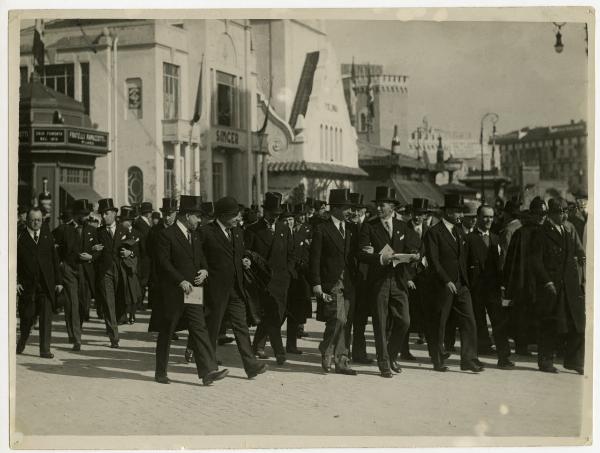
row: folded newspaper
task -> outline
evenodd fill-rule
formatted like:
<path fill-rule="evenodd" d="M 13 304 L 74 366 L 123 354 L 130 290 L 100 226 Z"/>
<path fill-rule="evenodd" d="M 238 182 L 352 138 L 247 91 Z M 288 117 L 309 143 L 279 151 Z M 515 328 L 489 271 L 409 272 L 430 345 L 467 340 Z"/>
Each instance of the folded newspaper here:
<path fill-rule="evenodd" d="M 386 244 L 384 248 L 378 253 L 387 259 L 391 257 L 391 262 L 394 268 L 399 264 L 408 263 L 417 259 L 419 255 L 417 254 L 411 254 L 395 253 L 393 249 L 391 248 L 389 244 Z"/>

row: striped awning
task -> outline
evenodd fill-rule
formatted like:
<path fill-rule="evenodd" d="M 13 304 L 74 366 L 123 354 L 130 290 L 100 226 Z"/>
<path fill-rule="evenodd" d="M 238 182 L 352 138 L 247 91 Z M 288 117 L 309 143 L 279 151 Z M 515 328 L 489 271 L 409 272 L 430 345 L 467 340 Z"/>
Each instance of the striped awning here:
<path fill-rule="evenodd" d="M 336 164 L 299 161 L 292 161 L 290 162 L 269 162 L 268 167 L 268 171 L 271 173 L 305 173 L 327 175 L 333 175 L 357 178 L 369 176 L 366 172 L 360 168 L 347 166 Z"/>

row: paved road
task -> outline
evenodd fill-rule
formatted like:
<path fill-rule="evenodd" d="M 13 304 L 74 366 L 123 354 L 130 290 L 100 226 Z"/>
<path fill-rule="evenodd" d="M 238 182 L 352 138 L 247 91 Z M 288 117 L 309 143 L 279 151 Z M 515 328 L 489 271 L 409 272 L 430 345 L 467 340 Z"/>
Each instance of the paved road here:
<path fill-rule="evenodd" d="M 218 356 L 230 370 L 230 377 L 209 387 L 202 386 L 195 373 L 195 367 L 184 362 L 185 335 L 173 345 L 169 373 L 172 385 L 160 385 L 153 381 L 155 336 L 147 332 L 148 314 L 140 314 L 134 326 L 122 326 L 121 349 L 111 350 L 102 325 L 97 319 L 85 324 L 82 352 L 72 352 L 67 341 L 62 315 L 55 318 L 53 360 L 39 359 L 37 337 L 33 335 L 23 355 L 16 357 L 16 431 L 26 436 L 47 435 L 224 435 L 417 436 L 580 436 L 584 381 L 591 379 L 561 369 L 557 376 L 537 372 L 535 358 L 519 362 L 515 371 L 496 370 L 492 356 L 481 359 L 491 366 L 480 375 L 460 371 L 456 354 L 449 359 L 451 372 L 433 373 L 424 346 L 410 345 L 419 362 L 405 364 L 403 373 L 391 379 L 381 379 L 375 366 L 355 366 L 359 373 L 356 377 L 322 373 L 317 346 L 323 325 L 311 319 L 306 327 L 311 336 L 298 342 L 305 355 L 291 356 L 287 366 L 278 367 L 269 359 L 270 371 L 252 380 L 246 379 L 235 345 L 220 346 Z M 369 325 L 369 354 L 375 354 Z M 19 434 L 15 438 L 17 445 L 24 445 Z M 251 445 L 247 437 L 241 445 Z"/>

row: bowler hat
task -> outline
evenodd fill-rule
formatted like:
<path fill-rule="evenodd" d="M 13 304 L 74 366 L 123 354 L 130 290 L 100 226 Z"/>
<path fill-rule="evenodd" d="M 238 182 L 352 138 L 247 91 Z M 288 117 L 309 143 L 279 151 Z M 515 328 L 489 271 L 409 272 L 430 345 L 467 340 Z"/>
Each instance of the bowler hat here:
<path fill-rule="evenodd" d="M 478 204 L 475 202 L 469 201 L 464 203 L 465 205 L 465 209 L 464 213 L 465 217 L 475 217 L 477 216 Z"/>
<path fill-rule="evenodd" d="M 142 215 L 145 214 L 153 212 L 153 207 L 151 202 L 142 202 L 140 206 L 140 212 Z"/>
<path fill-rule="evenodd" d="M 226 196 L 218 200 L 214 203 L 214 216 L 217 217 L 223 216 L 228 217 L 232 217 L 237 216 L 240 210 L 238 203 L 236 199 L 230 196 Z"/>
<path fill-rule="evenodd" d="M 114 205 L 112 198 L 107 198 L 103 199 L 98 200 L 98 212 L 101 214 L 107 211 L 111 210 L 115 212 L 118 212 L 118 210 Z"/>
<path fill-rule="evenodd" d="M 181 195 L 179 202 L 179 212 L 183 214 L 200 214 L 202 211 L 202 200 L 201 196 L 191 195 Z"/>
<path fill-rule="evenodd" d="M 282 211 L 281 204 L 282 198 L 282 194 L 277 192 L 266 192 L 265 194 L 264 201 L 262 206 L 264 210 L 272 212 L 279 215 Z"/>
<path fill-rule="evenodd" d="M 375 200 L 372 201 L 376 203 L 384 202 L 393 203 L 397 203 L 396 196 L 396 191 L 394 188 L 390 188 L 386 186 L 377 186 L 375 193 Z"/>
<path fill-rule="evenodd" d="M 465 206 L 463 196 L 459 194 L 446 194 L 444 197 L 444 204 L 443 209 L 452 209 L 465 210 Z"/>
<path fill-rule="evenodd" d="M 411 211 L 415 214 L 425 214 L 430 211 L 429 210 L 429 200 L 425 198 L 413 198 L 412 203 L 411 207 L 410 205 Z"/>
<path fill-rule="evenodd" d="M 135 209 L 133 206 L 122 206 L 120 210 L 120 216 L 119 214 L 120 221 L 131 221 L 135 220 L 136 216 Z"/>
<path fill-rule="evenodd" d="M 163 213 L 177 211 L 178 209 L 178 204 L 176 199 L 174 198 L 163 198 L 162 201 L 162 206 L 160 209 Z"/>
<path fill-rule="evenodd" d="M 532 199 L 529 205 L 529 209 L 530 213 L 536 214 L 540 214 L 547 213 L 548 209 L 548 208 L 545 202 L 541 197 L 537 196 L 536 197 Z"/>
<path fill-rule="evenodd" d="M 212 202 L 202 202 L 201 206 L 203 215 L 204 215 L 209 217 L 214 215 L 215 210 L 214 203 Z"/>
<path fill-rule="evenodd" d="M 72 209 L 74 214 L 77 215 L 87 215 L 91 212 L 93 211 L 93 207 L 90 202 L 86 199 L 78 199 L 73 202 Z"/>
<path fill-rule="evenodd" d="M 350 189 L 345 188 L 343 189 L 331 189 L 329 195 L 329 199 L 328 204 L 333 207 L 340 206 L 351 206 L 352 203 L 350 199 Z"/>
<path fill-rule="evenodd" d="M 362 208 L 364 207 L 363 200 L 364 196 L 362 194 L 351 192 L 349 196 L 350 200 L 355 208 Z"/>
<path fill-rule="evenodd" d="M 548 212 L 551 213 L 559 213 L 564 211 L 568 209 L 568 206 L 567 201 L 561 198 L 553 198 L 549 200 L 548 201 Z"/>

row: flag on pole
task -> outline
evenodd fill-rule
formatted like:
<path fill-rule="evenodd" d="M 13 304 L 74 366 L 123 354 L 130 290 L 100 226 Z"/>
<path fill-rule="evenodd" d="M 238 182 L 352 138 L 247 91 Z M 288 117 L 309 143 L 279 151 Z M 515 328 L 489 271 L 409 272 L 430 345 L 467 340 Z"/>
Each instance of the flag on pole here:
<path fill-rule="evenodd" d="M 37 73 L 41 75 L 43 71 L 45 60 L 44 28 L 44 19 L 35 19 L 34 35 L 33 46 L 34 65 Z"/>
<path fill-rule="evenodd" d="M 368 76 L 367 85 L 367 103 L 368 107 L 369 115 L 371 119 L 374 118 L 374 90 L 372 85 L 371 74 L 371 69 L 370 64 L 368 64 L 367 69 L 367 78 Z"/>
<path fill-rule="evenodd" d="M 351 117 L 354 118 L 356 117 L 356 74 L 355 69 L 354 58 L 353 57 L 351 66 L 350 89 L 350 109 Z"/>
<path fill-rule="evenodd" d="M 198 84 L 194 112 L 193 117 L 190 123 L 192 126 L 199 121 L 201 116 L 202 110 L 202 85 L 203 73 L 204 57 L 203 53 L 201 64 Z"/>
<path fill-rule="evenodd" d="M 265 118 L 264 119 L 263 124 L 260 129 L 256 132 L 259 136 L 265 133 L 268 123 L 270 106 L 272 94 L 272 90 L 273 80 L 271 76 L 269 86 L 269 97 L 266 106 Z"/>

